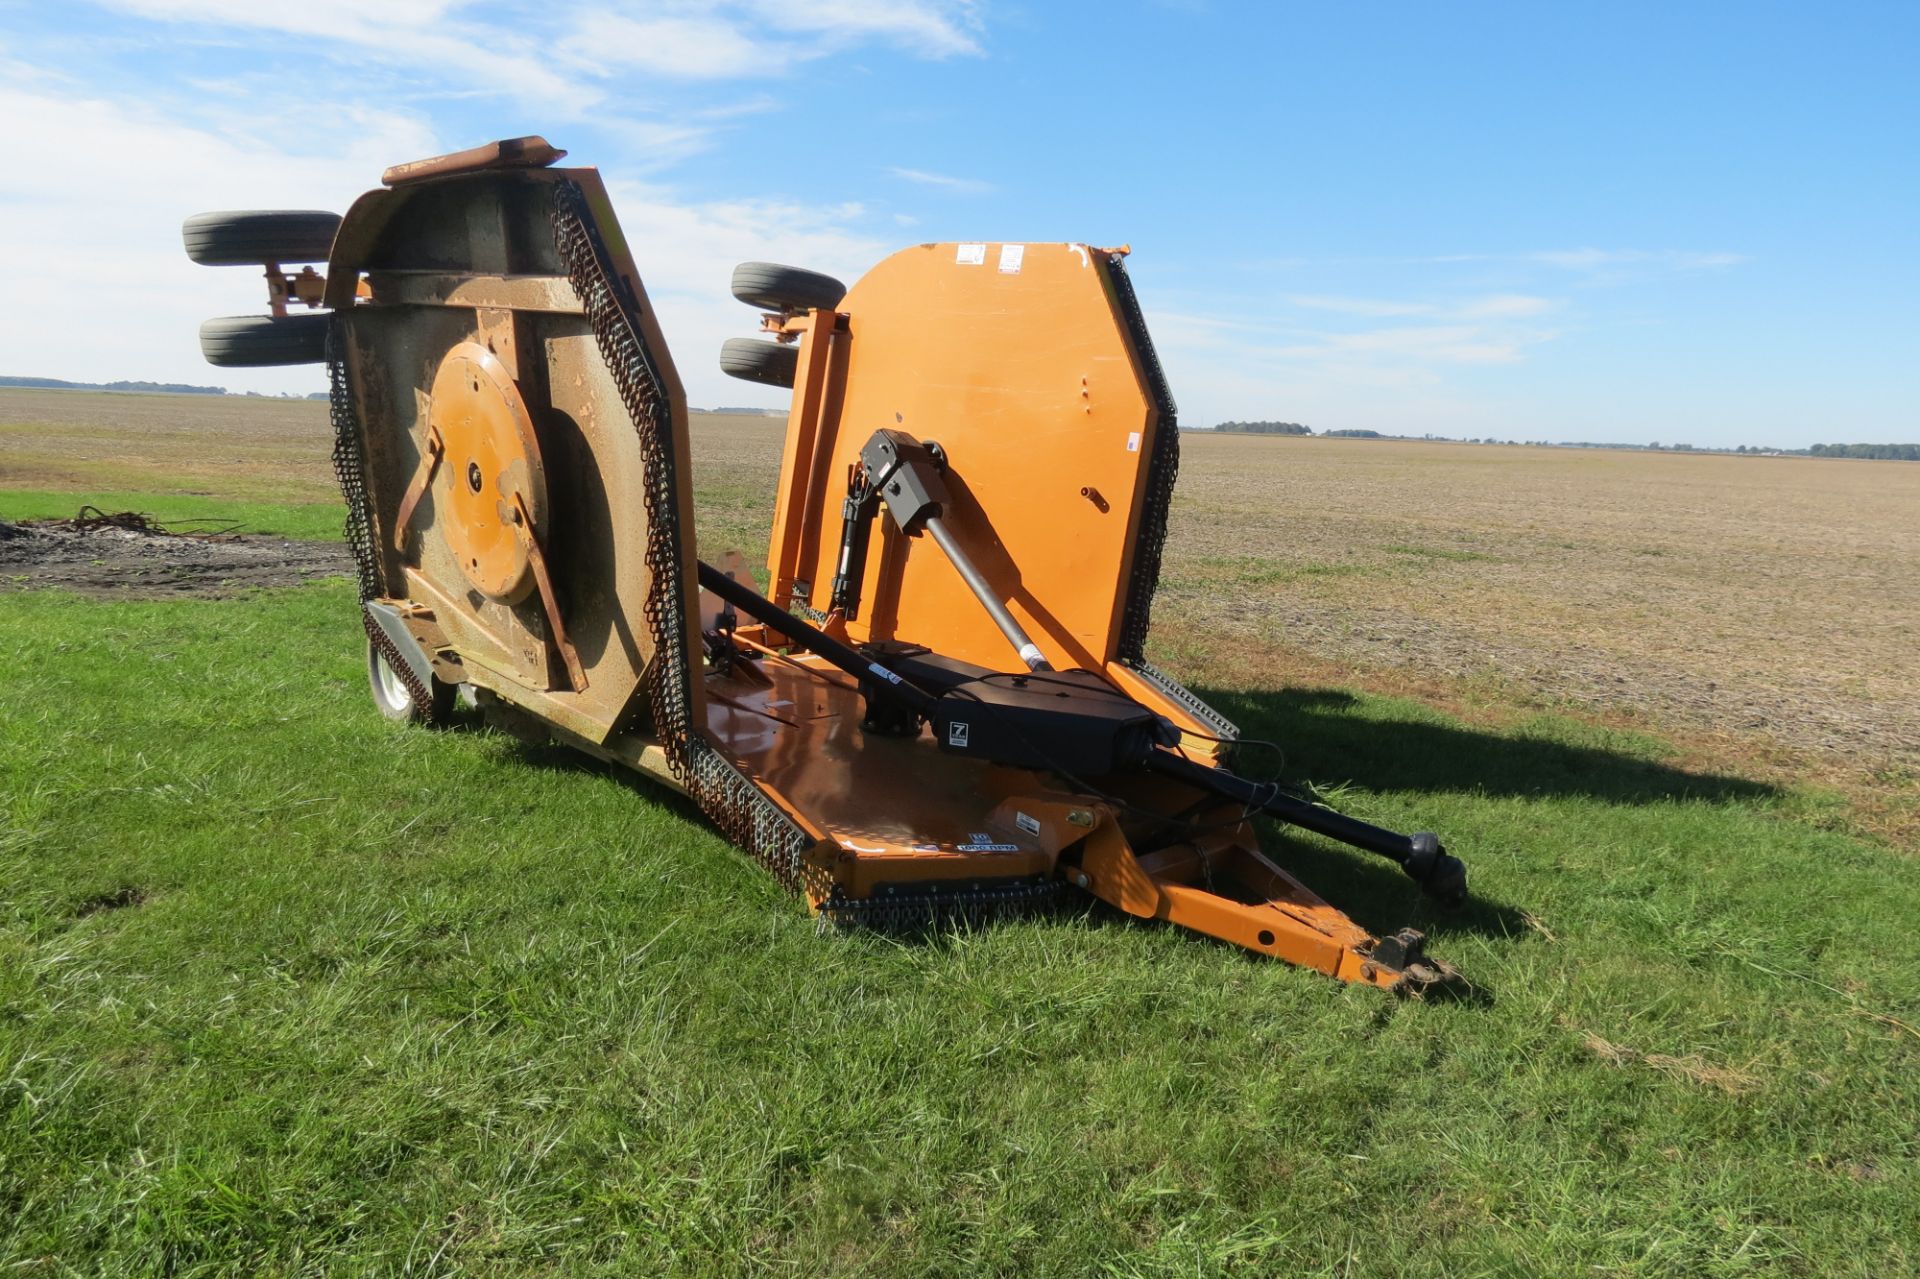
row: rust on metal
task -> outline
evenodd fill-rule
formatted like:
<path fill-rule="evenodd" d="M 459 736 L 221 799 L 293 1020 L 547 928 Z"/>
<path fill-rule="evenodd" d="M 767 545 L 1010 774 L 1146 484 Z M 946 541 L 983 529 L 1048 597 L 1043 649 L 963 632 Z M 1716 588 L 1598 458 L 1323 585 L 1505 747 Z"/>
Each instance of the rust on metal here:
<path fill-rule="evenodd" d="M 532 556 L 511 515 L 522 502 L 534 524 L 544 523 L 547 501 L 545 477 L 533 424 L 520 393 L 496 354 L 476 342 L 457 345 L 441 363 L 429 394 L 429 433 L 442 439 L 448 460 L 435 499 L 444 504 L 446 516 L 437 522 L 464 576 L 483 596 L 509 604 L 518 603 L 532 586 Z"/>
<path fill-rule="evenodd" d="M 445 442 L 438 429 L 429 421 L 427 447 L 401 499 L 394 521 L 395 549 L 405 554 L 405 539 L 418 504 L 428 491 L 432 479 L 445 452 Z"/>
<path fill-rule="evenodd" d="M 539 545 L 538 532 L 522 491 L 516 489 L 511 496 L 510 522 L 517 537 L 521 540 L 536 583 L 550 630 L 551 643 L 561 657 L 569 674 L 570 686 L 575 693 L 587 690 L 588 682 L 576 650 L 568 637 L 544 556 Z"/>
<path fill-rule="evenodd" d="M 566 151 L 550 146 L 543 137 L 531 135 L 498 141 L 461 151 L 391 166 L 382 175 L 382 183 L 388 187 L 455 174 L 503 169 L 548 167 L 566 155 Z"/>

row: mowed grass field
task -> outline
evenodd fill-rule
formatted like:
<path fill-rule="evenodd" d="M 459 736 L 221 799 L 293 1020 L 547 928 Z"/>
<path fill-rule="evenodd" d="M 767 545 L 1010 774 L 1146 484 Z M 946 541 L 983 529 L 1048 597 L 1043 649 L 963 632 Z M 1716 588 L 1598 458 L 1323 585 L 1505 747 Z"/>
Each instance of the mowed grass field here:
<path fill-rule="evenodd" d="M 367 704 L 351 586 L 342 580 L 224 600 L 113 601 L 24 588 L 0 599 L 0 1266 L 44 1274 L 1883 1275 L 1920 1271 L 1920 977 L 1911 759 L 1874 685 L 1777 695 L 1763 628 L 1812 605 L 1826 629 L 1780 635 L 1812 671 L 1898 632 L 1875 630 L 1901 536 L 1885 515 L 1920 468 L 1189 437 L 1155 654 L 1360 816 L 1440 830 L 1473 870 L 1476 905 L 1438 916 L 1390 869 L 1314 840 L 1267 832 L 1285 863 L 1373 928 L 1416 924 L 1485 991 L 1473 1002 L 1405 1003 L 1094 909 L 916 942 L 817 934 L 801 907 L 680 804 L 576 758 L 464 725 L 441 733 L 390 727 Z M 316 535 L 333 518 L 323 405 L 245 401 L 250 416 L 194 419 L 193 400 L 0 393 L 0 518 L 66 513 L 85 499 L 177 517 L 233 513 L 282 536 Z M 1708 614 L 1733 653 L 1714 680 L 1774 708 L 1759 724 L 1728 723 L 1673 701 L 1440 660 L 1455 644 L 1588 653 L 1594 670 L 1688 672 Z M 702 546 L 764 547 L 779 423 L 695 417 Z M 1368 607 L 1408 623 L 1392 654 L 1329 619 Z M 1845 740 L 1801 733 L 1800 696 L 1851 709 Z M 1764 495 L 1801 513 L 1755 533 L 1745 513 Z M 1711 565 L 1739 563 L 1748 584 L 1719 587 Z"/>

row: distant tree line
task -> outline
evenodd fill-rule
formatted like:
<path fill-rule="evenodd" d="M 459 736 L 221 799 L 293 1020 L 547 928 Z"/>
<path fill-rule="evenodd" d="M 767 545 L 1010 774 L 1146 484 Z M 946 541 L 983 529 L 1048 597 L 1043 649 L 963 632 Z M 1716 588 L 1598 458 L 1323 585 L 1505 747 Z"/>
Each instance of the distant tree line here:
<path fill-rule="evenodd" d="M 1314 433 L 1311 428 L 1303 424 L 1290 422 L 1266 421 L 1230 422 L 1218 423 L 1213 430 L 1227 432 L 1300 436 L 1308 436 Z"/>
<path fill-rule="evenodd" d="M 1767 456 L 1789 456 L 1920 461 L 1920 444 L 1817 444 L 1800 449 L 1742 445 L 1735 447 L 1697 446 L 1686 442 L 1664 443 L 1657 441 L 1646 443 L 1528 440 L 1504 440 L 1494 437 L 1459 439 L 1431 434 L 1418 437 L 1383 434 L 1377 430 L 1348 428 L 1320 431 L 1317 438 L 1393 439 L 1472 444 L 1589 449 L 1620 449 L 1665 452 Z M 1211 430 L 1218 432 L 1300 436 L 1312 436 L 1316 433 L 1304 424 L 1272 421 L 1232 422 L 1221 422 Z"/>
<path fill-rule="evenodd" d="M 1863 458 L 1867 459 L 1920 461 L 1920 444 L 1814 444 L 1807 451 L 1809 455 L 1819 457 Z"/>
<path fill-rule="evenodd" d="M 1217 432 L 1260 434 L 1291 436 L 1311 436 L 1315 434 L 1312 428 L 1302 423 L 1276 421 L 1228 421 L 1219 423 L 1212 429 Z M 1335 429 L 1321 432 L 1321 438 L 1388 438 L 1377 431 L 1368 429 Z"/>
<path fill-rule="evenodd" d="M 147 381 L 117 381 L 102 383 L 76 382 L 52 378 L 13 376 L 0 376 L 0 387 L 152 393 L 215 395 L 224 395 L 228 393 L 224 387 Z"/>

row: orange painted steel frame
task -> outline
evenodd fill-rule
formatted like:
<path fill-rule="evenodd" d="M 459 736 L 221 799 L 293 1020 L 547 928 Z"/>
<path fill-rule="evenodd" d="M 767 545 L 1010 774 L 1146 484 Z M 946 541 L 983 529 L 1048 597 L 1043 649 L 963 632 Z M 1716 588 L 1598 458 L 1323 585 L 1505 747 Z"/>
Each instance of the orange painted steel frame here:
<path fill-rule="evenodd" d="M 1136 552 L 1158 417 L 1110 275 L 1110 254 L 1081 244 L 935 245 L 912 247 L 882 262 L 855 284 L 837 308 L 785 324 L 801 341 L 768 563 L 775 603 L 823 612 L 839 556 L 840 507 L 862 444 L 882 425 L 943 445 L 954 502 L 947 514 L 994 587 L 1056 667 L 1100 669 L 1121 689 L 1182 727 L 1186 754 L 1212 763 L 1219 747 L 1192 712 L 1117 659 L 1120 618 Z M 820 715 L 788 727 L 784 750 L 735 756 L 767 791 L 819 825 L 839 888 L 855 897 L 928 880 L 1018 876 L 1047 866 L 1129 914 L 1162 919 L 1341 978 L 1392 987 L 1407 975 L 1370 959 L 1376 939 L 1260 854 L 1250 822 L 1230 804 L 1213 803 L 1196 821 L 1207 833 L 1140 855 L 1158 832 L 1151 823 L 1031 771 L 965 764 L 931 749 L 857 734 L 858 701 L 821 663 L 798 660 L 782 675 L 811 670 L 824 689 Z M 909 538 L 880 516 L 855 618 L 827 617 L 827 630 L 854 643 L 900 639 L 994 669 L 1018 669 L 1013 649 L 930 538 Z M 1195 804 L 1197 792 L 1143 775 L 1122 782 L 1143 805 L 1174 812 Z M 972 834 L 1011 841 L 997 857 L 962 853 L 953 828 L 973 810 Z M 740 736 L 715 723 L 716 740 L 740 747 Z"/>
<path fill-rule="evenodd" d="M 920 245 L 891 256 L 859 279 L 835 312 L 816 311 L 804 322 L 768 562 L 774 602 L 823 610 L 837 563 L 840 501 L 861 447 L 879 426 L 897 426 L 943 446 L 952 464 L 950 524 L 967 539 L 980 567 L 1056 669 L 1099 669 L 1123 691 L 1197 735 L 1212 730 L 1117 659 L 1120 618 L 1137 548 L 1148 468 L 1159 423 L 1139 356 L 1128 339 L 1110 273 L 1113 252 L 1078 244 Z M 927 644 L 946 655 L 1000 670 L 1014 656 L 1005 639 L 930 539 L 905 537 L 883 516 L 867 564 L 860 616 L 844 625 L 852 643 L 895 638 Z M 1202 735 L 1188 742 L 1189 754 L 1211 761 L 1217 746 Z"/>
<path fill-rule="evenodd" d="M 950 522 L 980 554 L 981 566 L 1056 668 L 1100 668 L 1115 657 L 1119 614 L 1132 559 L 1156 414 L 1113 302 L 1105 257 L 1076 244 L 972 246 L 925 245 L 894 254 L 857 282 L 840 306 L 845 328 L 818 313 L 803 340 L 771 562 L 777 590 L 820 609 L 838 557 L 838 512 L 848 470 L 875 429 L 886 425 L 941 444 L 952 462 Z M 938 636 L 942 653 L 998 669 L 1011 657 L 1004 639 L 936 547 L 882 522 L 878 544 L 869 559 L 862 614 L 847 627 L 853 641 Z"/>

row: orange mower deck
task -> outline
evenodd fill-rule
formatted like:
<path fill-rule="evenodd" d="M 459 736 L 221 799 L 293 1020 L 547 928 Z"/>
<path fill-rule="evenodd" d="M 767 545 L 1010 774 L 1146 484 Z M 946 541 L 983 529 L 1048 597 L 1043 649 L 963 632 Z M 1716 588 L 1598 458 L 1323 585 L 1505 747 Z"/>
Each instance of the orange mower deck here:
<path fill-rule="evenodd" d="M 1124 252 L 1079 244 L 953 243 L 912 246 L 878 264 L 849 289 L 810 271 L 746 263 L 733 290 L 761 313 L 761 337 L 727 343 L 723 368 L 793 390 L 763 597 L 738 559 L 696 548 L 685 395 L 626 241 L 596 171 L 552 167 L 563 154 L 533 138 L 392 168 L 326 238 L 312 214 L 209 214 L 188 222 L 189 251 L 210 264 L 266 264 L 271 315 L 209 322 L 202 343 L 217 363 L 326 361 L 375 701 L 391 718 L 439 719 L 463 685 L 492 720 L 523 735 L 552 738 L 648 774 L 690 795 L 717 826 L 833 922 L 893 928 L 1014 913 L 1077 892 L 1335 977 L 1409 992 L 1454 979 L 1414 931 L 1373 936 L 1262 853 L 1252 818 L 1260 812 L 1391 858 L 1437 897 L 1464 893 L 1464 872 L 1430 835 L 1398 836 L 1230 773 L 1234 726 L 1144 658 L 1178 456 L 1176 414 L 1123 265 Z M 283 276 L 282 262 L 325 261 L 325 278 Z"/>

